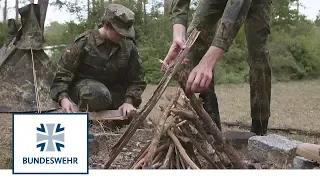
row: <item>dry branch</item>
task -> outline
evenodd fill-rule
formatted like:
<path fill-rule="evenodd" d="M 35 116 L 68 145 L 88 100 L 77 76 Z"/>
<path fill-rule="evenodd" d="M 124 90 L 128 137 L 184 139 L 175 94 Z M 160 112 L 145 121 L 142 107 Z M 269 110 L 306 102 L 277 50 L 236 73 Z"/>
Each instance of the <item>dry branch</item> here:
<path fill-rule="evenodd" d="M 146 161 L 144 165 L 144 168 L 150 167 L 153 164 L 152 161 L 153 160 L 155 151 L 159 141 L 160 141 L 161 136 L 162 136 L 165 123 L 166 120 L 170 112 L 170 110 L 178 99 L 180 95 L 180 90 L 178 90 L 176 94 L 169 104 L 168 106 L 165 110 L 160 119 L 157 126 L 155 136 L 152 141 L 148 152 L 146 157 Z"/>
<path fill-rule="evenodd" d="M 243 161 L 235 150 L 230 143 L 226 143 L 225 138 L 224 140 L 223 135 L 207 112 L 204 109 L 200 100 L 196 97 L 194 93 L 188 93 L 190 94 L 186 94 L 186 95 L 190 101 L 190 103 L 193 108 L 196 112 L 200 119 L 204 124 L 207 128 L 208 127 L 211 134 L 214 138 L 216 141 L 217 146 L 218 144 L 218 150 L 224 152 L 230 159 L 235 168 L 241 169 L 245 169 L 247 168 Z M 176 77 L 175 77 L 183 90 L 185 90 L 185 86 L 189 73 L 190 72 L 184 71 L 180 71 Z"/>
<path fill-rule="evenodd" d="M 169 149 L 165 158 L 165 160 L 162 167 L 160 168 L 163 169 L 169 169 L 170 167 L 170 165 L 172 161 L 172 156 L 174 148 L 174 144 L 170 144 Z"/>
<path fill-rule="evenodd" d="M 167 133 L 170 137 L 179 151 L 183 158 L 190 167 L 194 169 L 199 169 L 199 168 L 190 158 L 187 154 L 185 150 L 182 146 L 177 137 L 175 136 L 171 130 L 168 130 Z"/>

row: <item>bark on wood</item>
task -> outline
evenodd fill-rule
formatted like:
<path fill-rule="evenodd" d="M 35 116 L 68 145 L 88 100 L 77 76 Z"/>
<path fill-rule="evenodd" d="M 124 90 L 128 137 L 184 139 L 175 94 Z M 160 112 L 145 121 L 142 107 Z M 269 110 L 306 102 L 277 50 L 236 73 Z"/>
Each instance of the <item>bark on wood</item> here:
<path fill-rule="evenodd" d="M 217 150 L 225 152 L 226 154 L 230 159 L 235 168 L 240 169 L 247 169 L 247 168 L 243 161 L 235 150 L 230 143 L 226 143 L 221 132 L 216 125 L 209 115 L 204 109 L 201 102 L 198 100 L 194 93 L 188 93 L 190 94 L 185 93 L 188 98 L 190 101 L 190 103 L 195 111 L 197 112 L 197 114 L 203 122 L 205 126 L 207 126 L 216 141 L 216 142 L 219 146 Z M 183 72 L 179 72 L 179 74 L 178 81 L 182 89 L 185 90 L 185 84 L 187 80 L 189 73 L 186 71 L 181 71 Z"/>
<path fill-rule="evenodd" d="M 145 168 L 150 167 L 151 167 L 153 158 L 154 158 L 154 154 L 159 141 L 163 133 L 164 126 L 168 116 L 170 112 L 170 110 L 173 106 L 180 96 L 180 90 L 178 90 L 175 96 L 171 101 L 168 106 L 165 110 L 160 119 L 158 124 L 156 128 L 155 136 L 152 140 L 149 150 L 146 157 L 146 161 L 144 165 Z"/>
<path fill-rule="evenodd" d="M 169 149 L 166 156 L 162 167 L 160 168 L 163 169 L 169 169 L 170 167 L 170 165 L 172 161 L 172 157 L 174 149 L 174 144 L 170 144 Z"/>
<path fill-rule="evenodd" d="M 216 169 L 220 169 L 216 163 L 215 163 L 214 159 L 207 154 L 202 148 L 200 144 L 195 140 L 194 139 L 191 134 L 187 131 L 185 127 L 182 127 L 182 130 L 187 137 L 190 138 L 191 141 L 194 146 L 197 150 L 200 155 L 209 162 L 212 167 Z"/>
<path fill-rule="evenodd" d="M 185 99 L 183 95 L 182 98 L 184 100 L 185 106 L 190 110 L 182 111 L 178 111 L 174 109 L 172 110 L 176 112 L 175 113 L 179 114 L 179 116 L 183 117 L 189 120 L 193 123 L 195 127 L 202 137 L 202 138 L 208 142 L 215 151 L 216 155 L 217 155 L 221 162 L 217 162 L 217 165 L 221 168 L 223 168 L 229 164 L 227 160 L 225 160 L 224 156 L 219 152 L 218 152 L 216 147 L 215 146 L 215 141 L 212 135 L 208 135 L 205 130 L 202 124 L 201 124 L 196 112 L 191 105 L 189 99 L 186 98 Z"/>
<path fill-rule="evenodd" d="M 186 48 L 180 52 L 175 62 L 169 68 L 164 75 L 159 84 L 153 95 L 142 109 L 138 116 L 133 119 L 130 124 L 127 130 L 114 146 L 113 145 L 112 151 L 110 154 L 110 158 L 106 164 L 105 165 L 105 169 L 108 169 L 112 163 L 121 151 L 123 148 L 129 141 L 137 129 L 146 118 L 159 100 L 172 78 L 176 75 L 177 71 L 180 67 L 183 60 L 184 60 L 188 53 L 191 47 L 199 35 L 200 32 L 195 29 L 191 34 L 188 39 L 186 44 Z"/>
<path fill-rule="evenodd" d="M 140 156 L 137 162 L 136 160 L 136 162 L 131 168 L 131 169 L 135 169 L 133 168 L 138 166 L 136 165 L 142 162 L 140 161 L 143 160 L 143 164 L 144 163 L 146 159 L 145 158 L 146 153 L 147 155 L 147 150 L 145 154 L 144 152 L 141 156 L 141 158 Z M 157 148 L 155 154 L 156 155 L 160 152 L 168 149 L 169 147 L 169 143 L 167 143 Z"/>
<path fill-rule="evenodd" d="M 171 130 L 168 130 L 167 133 L 173 141 L 175 145 L 178 149 L 183 158 L 189 166 L 193 169 L 199 169 L 199 168 L 190 158 L 187 154 L 185 150 L 182 146 L 178 139 L 173 133 Z"/>
<path fill-rule="evenodd" d="M 147 151 L 149 147 L 151 142 L 149 142 L 146 146 L 142 148 L 138 155 L 136 156 L 134 160 L 130 165 L 131 168 L 135 163 L 136 162 L 141 160 L 147 153 Z"/>
<path fill-rule="evenodd" d="M 175 163 L 176 169 L 181 169 L 180 162 L 179 154 L 177 148 L 177 146 L 175 146 Z"/>

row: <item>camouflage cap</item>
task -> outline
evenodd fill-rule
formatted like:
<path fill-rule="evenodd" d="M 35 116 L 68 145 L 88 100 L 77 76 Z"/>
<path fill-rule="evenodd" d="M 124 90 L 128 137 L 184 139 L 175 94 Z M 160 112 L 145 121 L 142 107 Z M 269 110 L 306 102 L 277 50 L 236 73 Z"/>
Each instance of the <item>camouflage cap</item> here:
<path fill-rule="evenodd" d="M 134 38 L 135 34 L 133 24 L 135 20 L 134 17 L 134 12 L 122 5 L 118 4 L 109 4 L 106 8 L 105 12 L 102 18 L 102 20 L 107 21 L 105 22 L 110 22 L 115 30 L 120 34 L 126 37 Z"/>

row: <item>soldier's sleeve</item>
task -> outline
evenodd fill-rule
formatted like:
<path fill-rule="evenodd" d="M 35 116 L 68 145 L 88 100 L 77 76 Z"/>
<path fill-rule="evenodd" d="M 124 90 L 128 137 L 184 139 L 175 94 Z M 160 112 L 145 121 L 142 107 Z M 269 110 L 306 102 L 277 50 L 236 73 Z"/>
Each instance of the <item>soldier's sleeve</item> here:
<path fill-rule="evenodd" d="M 146 87 L 145 74 L 142 67 L 138 51 L 136 47 L 135 46 L 131 52 L 126 78 L 127 77 L 128 88 L 125 95 L 125 103 L 129 103 L 134 105 L 135 107 L 139 107 L 142 102 L 142 94 L 144 91 Z"/>
<path fill-rule="evenodd" d="M 168 0 L 168 10 L 169 18 L 172 22 L 174 24 L 181 24 L 185 26 L 187 29 L 188 18 L 188 14 L 189 10 L 190 0 Z"/>
<path fill-rule="evenodd" d="M 229 0 L 227 3 L 226 7 L 222 16 L 220 25 L 218 27 L 216 35 L 212 42 L 211 46 L 212 45 L 220 48 L 227 52 L 237 34 L 244 22 L 248 13 L 252 1 L 250 0 Z"/>
<path fill-rule="evenodd" d="M 70 99 L 68 91 L 80 63 L 80 58 L 84 50 L 82 48 L 85 41 L 85 39 L 84 38 L 80 38 L 71 43 L 64 51 L 62 54 L 60 61 L 59 59 L 57 70 L 50 89 L 52 98 L 55 101 L 59 103 L 64 98 L 68 98 Z"/>

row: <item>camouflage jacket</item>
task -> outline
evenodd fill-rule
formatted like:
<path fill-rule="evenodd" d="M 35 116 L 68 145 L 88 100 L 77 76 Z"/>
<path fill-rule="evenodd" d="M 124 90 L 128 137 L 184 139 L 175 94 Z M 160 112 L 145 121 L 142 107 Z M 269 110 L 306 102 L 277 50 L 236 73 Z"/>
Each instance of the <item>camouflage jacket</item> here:
<path fill-rule="evenodd" d="M 98 29 L 94 29 L 86 32 L 76 37 L 63 54 L 58 65 L 57 71 L 51 89 L 52 97 L 54 101 L 59 102 L 63 98 L 70 98 L 69 89 L 78 80 L 87 78 L 97 80 L 106 85 L 106 86 L 112 94 L 118 94 L 117 97 L 124 99 L 119 101 L 130 103 L 136 106 L 140 105 L 142 101 L 141 96 L 146 86 L 145 77 L 139 57 L 138 50 L 133 41 L 128 39 L 122 40 L 119 45 L 116 44 L 110 41 L 104 40 L 100 37 Z"/>
<path fill-rule="evenodd" d="M 238 22 L 243 22 L 243 19 L 245 19 L 249 9 L 251 2 L 251 0 L 202 0 L 205 1 L 217 1 L 215 2 L 210 2 L 218 4 L 229 2 L 231 6 L 227 6 L 228 10 L 225 10 L 222 16 L 222 20 L 220 25 L 218 25 L 216 35 L 213 39 L 211 45 L 221 48 L 225 51 L 229 51 L 228 50 L 232 42 L 235 37 L 241 26 Z M 169 17 L 173 24 L 183 24 L 187 29 L 188 19 L 188 13 L 191 0 L 170 0 L 168 6 Z M 209 4 L 208 2 L 203 4 Z M 198 16 L 193 18 L 199 18 Z M 203 12 L 206 13 L 208 12 Z M 204 17 L 199 17 L 202 18 Z"/>

